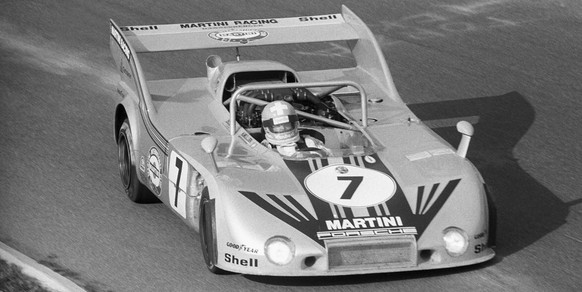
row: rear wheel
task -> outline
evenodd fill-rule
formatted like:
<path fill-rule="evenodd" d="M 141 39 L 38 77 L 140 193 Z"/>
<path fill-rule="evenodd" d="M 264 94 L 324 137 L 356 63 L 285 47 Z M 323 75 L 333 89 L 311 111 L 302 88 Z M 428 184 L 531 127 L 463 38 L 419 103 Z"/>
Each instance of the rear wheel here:
<path fill-rule="evenodd" d="M 224 274 L 226 272 L 216 266 L 217 257 L 216 250 L 216 239 L 215 235 L 216 229 L 214 207 L 214 203 L 209 198 L 207 189 L 203 191 L 200 203 L 199 222 L 199 229 L 200 241 L 205 263 L 209 271 L 216 274 Z"/>
<path fill-rule="evenodd" d="M 131 201 L 138 203 L 149 203 L 158 201 L 157 197 L 144 185 L 139 180 L 137 174 L 136 162 L 132 154 L 132 135 L 128 120 L 126 118 L 120 128 L 118 138 L 118 161 L 121 180 L 127 196 Z"/>

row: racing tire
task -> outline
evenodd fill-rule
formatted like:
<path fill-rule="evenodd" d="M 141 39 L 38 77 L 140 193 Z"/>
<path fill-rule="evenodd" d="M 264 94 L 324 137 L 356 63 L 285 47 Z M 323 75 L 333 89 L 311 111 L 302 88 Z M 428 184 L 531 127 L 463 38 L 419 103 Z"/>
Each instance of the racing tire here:
<path fill-rule="evenodd" d="M 497 210 L 496 205 L 489 189 L 487 185 L 485 185 L 486 196 L 488 205 L 488 211 L 489 221 L 488 223 L 489 233 L 487 245 L 492 248 L 496 247 L 497 225 Z"/>
<path fill-rule="evenodd" d="M 217 259 L 216 246 L 216 226 L 214 202 L 209 199 L 207 188 L 203 192 L 200 203 L 199 218 L 199 229 L 200 241 L 203 255 L 206 266 L 209 271 L 215 274 L 226 274 L 227 272 L 221 269 L 216 266 Z"/>
<path fill-rule="evenodd" d="M 132 201 L 138 203 L 150 203 L 157 202 L 158 198 L 144 185 L 139 181 L 136 166 L 136 161 L 132 155 L 133 151 L 132 146 L 132 135 L 128 120 L 126 118 L 121 126 L 118 133 L 118 162 L 121 180 L 127 196 Z"/>

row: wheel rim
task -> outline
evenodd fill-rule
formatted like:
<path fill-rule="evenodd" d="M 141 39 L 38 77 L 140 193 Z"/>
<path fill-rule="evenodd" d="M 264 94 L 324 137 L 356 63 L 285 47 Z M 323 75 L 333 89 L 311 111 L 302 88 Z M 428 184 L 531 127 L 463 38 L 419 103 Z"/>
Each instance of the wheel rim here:
<path fill-rule="evenodd" d="M 126 190 L 129 186 L 131 181 L 131 166 L 129 149 L 126 138 L 124 135 L 120 139 L 118 150 L 120 175 L 122 183 Z"/>

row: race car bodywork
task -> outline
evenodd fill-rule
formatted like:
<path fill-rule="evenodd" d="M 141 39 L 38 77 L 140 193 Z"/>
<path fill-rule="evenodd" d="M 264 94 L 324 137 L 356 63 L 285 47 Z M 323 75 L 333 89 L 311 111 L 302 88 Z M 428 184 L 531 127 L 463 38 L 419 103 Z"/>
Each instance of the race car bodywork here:
<path fill-rule="evenodd" d="M 463 137 L 457 150 L 453 148 L 418 119 L 402 101 L 396 89 L 381 50 L 369 29 L 352 11 L 342 6 L 342 13 L 316 16 L 119 27 L 111 20 L 110 48 L 121 77 L 117 90 L 120 97 L 115 114 L 115 138 L 119 148 L 119 165 L 123 184 L 130 199 L 137 202 L 161 201 L 200 235 L 205 262 L 212 272 L 230 271 L 248 274 L 290 276 L 337 275 L 432 269 L 468 265 L 487 261 L 495 256 L 492 248 L 495 232 L 493 207 L 480 174 L 465 156 L 473 130 L 470 124 L 461 121 L 457 126 Z M 296 71 L 289 65 L 270 60 L 240 60 L 225 62 L 213 55 L 206 60 L 207 76 L 193 78 L 146 80 L 137 53 L 220 48 L 231 48 L 332 41 L 346 41 L 357 64 L 353 67 L 329 70 Z M 284 100 L 292 103 L 300 118 L 300 131 L 321 140 L 325 148 L 299 150 L 295 156 L 284 156 L 264 143 L 265 136 L 261 128 L 260 109 L 273 100 Z"/>

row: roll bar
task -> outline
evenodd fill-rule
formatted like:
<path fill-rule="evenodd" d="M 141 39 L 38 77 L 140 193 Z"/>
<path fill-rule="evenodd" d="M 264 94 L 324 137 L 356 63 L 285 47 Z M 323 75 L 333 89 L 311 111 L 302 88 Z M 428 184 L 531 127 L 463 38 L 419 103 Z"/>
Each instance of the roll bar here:
<path fill-rule="evenodd" d="M 248 85 L 242 86 L 235 91 L 230 99 L 224 102 L 226 104 L 230 102 L 229 106 L 230 114 L 230 135 L 234 138 L 236 131 L 236 120 L 237 100 L 241 100 L 259 105 L 266 105 L 268 102 L 254 98 L 249 97 L 242 95 L 242 93 L 251 90 L 262 90 L 286 88 L 306 88 L 329 87 L 334 87 L 338 90 L 343 87 L 350 86 L 354 87 L 359 91 L 361 99 L 362 115 L 362 126 L 363 128 L 367 127 L 367 100 L 365 91 L 361 85 L 352 81 L 333 81 L 329 82 L 296 83 L 274 84 L 264 84 Z M 296 109 L 298 115 L 347 129 L 356 130 L 358 127 L 348 124 L 308 113 Z"/>

